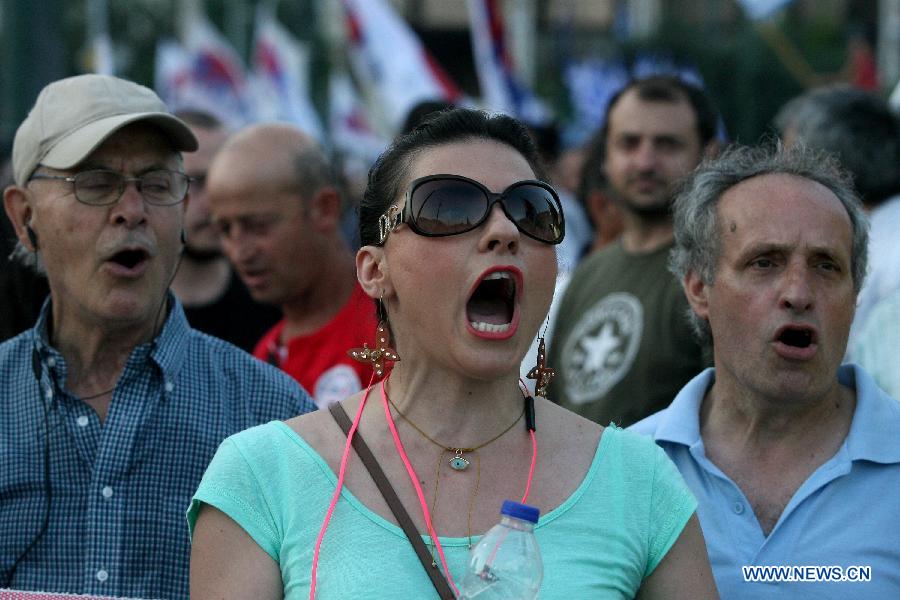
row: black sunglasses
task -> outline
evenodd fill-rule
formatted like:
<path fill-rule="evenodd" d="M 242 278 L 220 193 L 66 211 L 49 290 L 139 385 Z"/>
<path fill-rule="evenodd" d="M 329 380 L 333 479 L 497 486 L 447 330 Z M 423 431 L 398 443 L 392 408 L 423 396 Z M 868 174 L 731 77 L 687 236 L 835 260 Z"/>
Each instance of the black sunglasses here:
<path fill-rule="evenodd" d="M 417 234 L 429 237 L 439 237 L 461 234 L 475 229 L 486 221 L 495 203 L 499 202 L 504 213 L 516 226 L 521 233 L 533 239 L 550 244 L 561 243 L 565 233 L 564 220 L 561 203 L 557 194 L 549 184 L 535 180 L 527 180 L 516 182 L 500 193 L 494 193 L 477 181 L 458 175 L 439 174 L 416 179 L 410 185 L 402 209 L 392 206 L 379 220 L 380 243 L 384 242 L 390 232 L 398 225 L 405 222 Z"/>

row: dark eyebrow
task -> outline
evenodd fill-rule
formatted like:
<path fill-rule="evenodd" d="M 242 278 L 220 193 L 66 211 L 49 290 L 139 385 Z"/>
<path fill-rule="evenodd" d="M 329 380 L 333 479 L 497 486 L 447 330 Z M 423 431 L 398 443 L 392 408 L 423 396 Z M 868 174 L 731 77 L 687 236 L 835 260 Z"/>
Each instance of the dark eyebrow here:
<path fill-rule="evenodd" d="M 685 137 L 680 135 L 674 134 L 663 134 L 654 136 L 654 140 L 659 142 L 685 143 Z"/>

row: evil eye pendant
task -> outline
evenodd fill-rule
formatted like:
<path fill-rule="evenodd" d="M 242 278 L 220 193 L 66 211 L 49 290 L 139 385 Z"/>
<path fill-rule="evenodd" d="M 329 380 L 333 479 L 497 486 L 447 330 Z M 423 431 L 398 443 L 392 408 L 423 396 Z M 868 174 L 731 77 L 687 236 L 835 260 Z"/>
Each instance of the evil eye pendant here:
<path fill-rule="evenodd" d="M 462 471 L 468 468 L 470 463 L 467 459 L 463 458 L 461 450 L 457 449 L 454 457 L 450 459 L 449 464 L 453 469 L 458 471 Z"/>

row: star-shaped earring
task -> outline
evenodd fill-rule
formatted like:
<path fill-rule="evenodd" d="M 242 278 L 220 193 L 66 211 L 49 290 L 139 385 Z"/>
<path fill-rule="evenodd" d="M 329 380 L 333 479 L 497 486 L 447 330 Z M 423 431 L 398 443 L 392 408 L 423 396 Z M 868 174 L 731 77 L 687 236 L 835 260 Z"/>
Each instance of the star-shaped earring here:
<path fill-rule="evenodd" d="M 555 369 L 546 366 L 546 361 L 545 342 L 542 336 L 539 343 L 537 365 L 531 369 L 527 375 L 527 378 L 536 380 L 535 389 L 536 394 L 545 398 L 547 397 L 547 387 L 555 376 Z"/>
<path fill-rule="evenodd" d="M 400 360 L 395 350 L 388 345 L 388 335 L 385 327 L 384 322 L 380 322 L 376 331 L 376 347 L 371 350 L 365 342 L 363 348 L 354 348 L 348 351 L 348 355 L 355 360 L 365 363 L 371 363 L 377 377 L 382 377 L 384 372 L 384 360 L 388 360 L 396 362 Z"/>

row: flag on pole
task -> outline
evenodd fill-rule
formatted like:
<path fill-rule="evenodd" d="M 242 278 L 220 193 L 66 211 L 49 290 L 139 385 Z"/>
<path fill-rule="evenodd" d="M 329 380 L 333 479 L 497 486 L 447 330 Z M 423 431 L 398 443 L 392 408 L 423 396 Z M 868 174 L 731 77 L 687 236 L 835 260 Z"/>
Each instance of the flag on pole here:
<path fill-rule="evenodd" d="M 461 96 L 461 92 L 426 50 L 413 30 L 394 10 L 386 0 L 342 0 L 347 26 L 351 69 L 374 101 L 391 137 L 399 130 L 409 110 L 422 100 L 442 100 L 456 102 Z"/>
<path fill-rule="evenodd" d="M 307 45 L 294 38 L 277 20 L 271 10 L 260 4 L 256 12 L 255 35 L 253 57 L 253 69 L 251 78 L 256 119 L 263 121 L 283 121 L 290 122 L 320 141 L 323 141 L 323 127 L 310 99 L 309 72 L 309 50 Z"/>
<path fill-rule="evenodd" d="M 202 16 L 194 15 L 186 26 L 185 43 L 183 47 L 173 40 L 161 41 L 157 46 L 155 87 L 161 98 L 174 110 L 188 108 L 209 111 L 234 128 L 253 120 L 253 115 L 248 97 L 247 83 L 243 65 L 235 50 L 215 28 Z"/>
<path fill-rule="evenodd" d="M 390 139 L 379 134 L 372 125 L 364 103 L 356 91 L 349 74 L 335 71 L 330 78 L 329 87 L 330 108 L 329 113 L 329 126 L 333 146 L 342 156 L 354 163 L 363 163 L 366 169 L 389 144 Z"/>
<path fill-rule="evenodd" d="M 468 0 L 473 51 L 483 105 L 488 109 L 506 113 L 535 125 L 547 122 L 550 117 L 548 109 L 537 97 L 514 73 L 513 62 L 507 47 L 507 38 L 501 8 L 500 0 Z"/>

